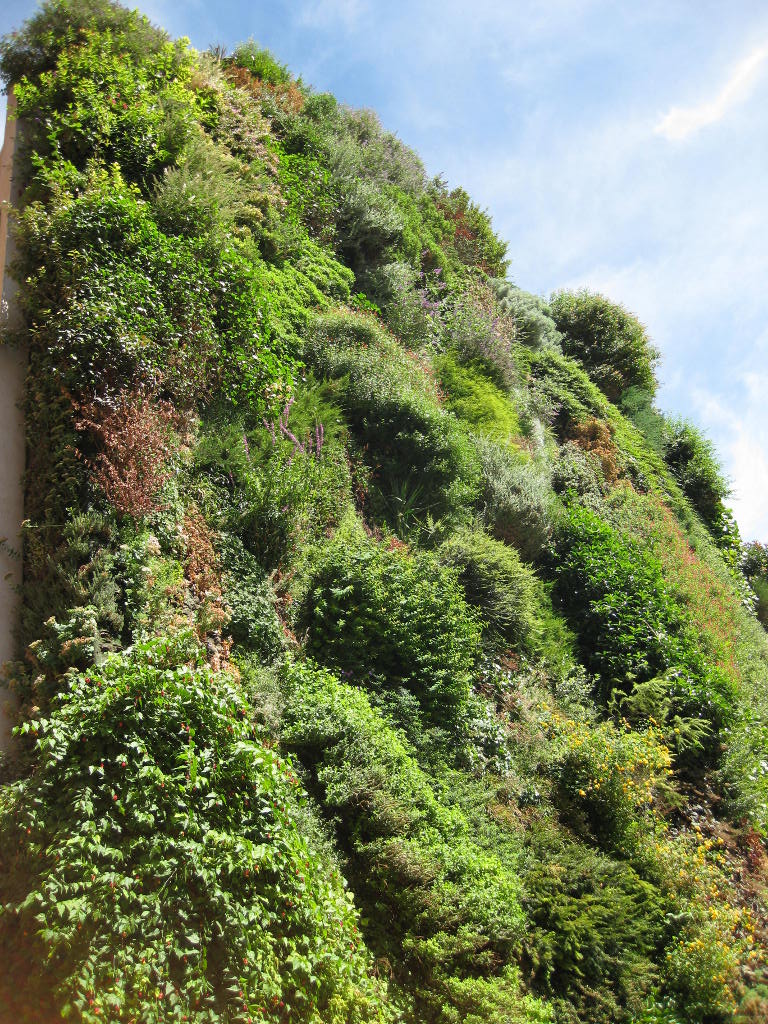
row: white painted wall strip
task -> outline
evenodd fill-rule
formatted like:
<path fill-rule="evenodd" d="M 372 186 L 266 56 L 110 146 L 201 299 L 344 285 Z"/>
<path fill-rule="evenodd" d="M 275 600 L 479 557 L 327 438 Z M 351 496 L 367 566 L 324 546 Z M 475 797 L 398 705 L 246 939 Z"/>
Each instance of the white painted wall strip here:
<path fill-rule="evenodd" d="M 0 538 L 6 538 L 6 544 L 0 546 L 0 664 L 17 656 L 15 636 L 19 602 L 15 587 L 22 581 L 22 562 L 10 554 L 6 545 L 17 551 L 21 549 L 20 528 L 24 513 L 22 478 L 25 466 L 25 442 L 23 417 L 20 407 L 23 395 L 26 360 L 26 352 L 0 345 Z M 16 105 L 12 92 L 8 98 L 7 116 L 4 141 L 0 157 L 0 293 L 2 300 L 0 315 L 4 324 L 14 326 L 18 321 L 18 312 L 15 301 L 16 284 L 7 273 L 7 267 L 14 254 L 14 245 L 9 233 L 8 204 L 18 202 L 20 189 L 18 180 L 14 180 L 14 159 L 17 135 L 17 123 L 13 116 Z M 11 697 L 4 688 L 0 688 L 0 750 L 8 749 L 12 716 Z"/>

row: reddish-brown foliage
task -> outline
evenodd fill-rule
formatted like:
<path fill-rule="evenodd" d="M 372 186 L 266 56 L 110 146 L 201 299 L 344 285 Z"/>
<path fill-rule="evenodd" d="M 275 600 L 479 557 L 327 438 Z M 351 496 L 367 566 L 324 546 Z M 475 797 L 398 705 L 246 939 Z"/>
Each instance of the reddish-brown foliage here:
<path fill-rule="evenodd" d="M 570 435 L 577 445 L 584 450 L 593 454 L 599 459 L 606 482 L 612 487 L 617 483 L 621 475 L 621 471 L 618 462 L 618 452 L 612 436 L 609 424 L 594 417 L 590 417 L 571 428 Z"/>
<path fill-rule="evenodd" d="M 283 84 L 273 84 L 265 82 L 255 76 L 248 70 L 237 65 L 231 65 L 226 68 L 225 75 L 230 82 L 239 88 L 243 89 L 260 102 L 266 99 L 272 99 L 279 109 L 287 113 L 298 114 L 303 108 L 305 101 L 302 92 L 294 82 Z"/>
<path fill-rule="evenodd" d="M 184 519 L 184 536 L 186 543 L 185 576 L 192 592 L 198 603 L 196 626 L 199 637 L 206 643 L 209 660 L 214 668 L 218 670 L 228 665 L 231 643 L 221 638 L 221 630 L 228 618 L 228 613 L 224 602 L 218 558 L 214 549 L 212 533 L 201 513 L 195 507 L 187 509 Z"/>
<path fill-rule="evenodd" d="M 78 416 L 75 425 L 78 430 L 90 434 L 97 448 L 97 453 L 91 458 L 79 455 L 90 469 L 95 483 L 104 493 L 108 501 L 118 513 L 138 518 L 157 510 L 159 492 L 171 475 L 170 460 L 179 447 L 178 433 L 186 426 L 186 417 L 177 411 L 171 403 L 157 399 L 140 390 L 122 393 L 113 399 L 94 400 L 75 407 Z"/>

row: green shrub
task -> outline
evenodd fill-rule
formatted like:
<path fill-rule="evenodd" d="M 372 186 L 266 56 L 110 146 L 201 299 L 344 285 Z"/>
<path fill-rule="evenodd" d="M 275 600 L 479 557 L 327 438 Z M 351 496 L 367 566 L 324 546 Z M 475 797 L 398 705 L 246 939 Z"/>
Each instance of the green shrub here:
<path fill-rule="evenodd" d="M 384 130 L 375 112 L 369 109 L 357 110 L 337 105 L 332 108 L 326 102 L 324 109 L 325 142 L 328 149 L 329 164 L 336 181 L 348 182 L 358 179 L 374 182 L 381 186 L 388 185 L 408 195 L 418 195 L 426 187 L 426 177 L 423 165 L 417 154 L 406 146 L 393 134 Z"/>
<path fill-rule="evenodd" d="M 120 639 L 124 623 L 119 583 L 115 566 L 116 524 L 111 516 L 92 511 L 75 515 L 59 530 L 38 530 L 32 522 L 26 525 L 24 598 L 21 614 L 21 638 L 26 644 L 38 637 L 43 623 L 52 618 L 62 622 L 75 608 L 89 606 L 92 610 L 100 642 L 97 649 L 111 650 Z"/>
<path fill-rule="evenodd" d="M 271 52 L 267 49 L 259 47 L 255 41 L 250 40 L 237 47 L 231 59 L 237 65 L 244 68 L 260 80 L 271 85 L 287 85 L 291 80 L 291 76 L 286 66 L 279 63 Z"/>
<path fill-rule="evenodd" d="M 653 405 L 654 397 L 652 393 L 640 387 L 632 386 L 622 394 L 620 405 L 621 410 L 641 432 L 649 446 L 659 455 L 663 457 L 665 432 L 667 428 L 665 416 Z"/>
<path fill-rule="evenodd" d="M 342 313 L 317 318 L 306 355 L 321 376 L 335 382 L 339 400 L 345 412 L 353 434 L 374 474 L 369 498 L 373 512 L 401 534 L 418 533 L 432 518 L 453 522 L 466 520 L 478 496 L 480 473 L 475 448 L 454 417 L 440 407 L 436 386 L 424 365 L 393 342 L 371 316 Z"/>
<path fill-rule="evenodd" d="M 659 977 L 652 959 L 663 932 L 665 906 L 658 892 L 628 865 L 568 841 L 547 839 L 533 842 L 524 876 L 524 906 L 531 922 L 525 938 L 525 951 L 535 989 L 550 997 L 559 1021 L 583 1021 L 592 1024 L 633 1024 Z"/>
<path fill-rule="evenodd" d="M 629 387 L 641 387 L 653 395 L 656 389 L 655 366 L 659 357 L 658 351 L 650 343 L 641 323 L 620 305 L 612 303 L 600 295 L 583 290 L 578 292 L 558 292 L 550 300 L 551 314 L 558 329 L 562 334 L 562 346 L 565 353 L 578 359 L 609 400 L 616 403 Z"/>
<path fill-rule="evenodd" d="M 630 691 L 635 681 L 642 682 L 673 669 L 670 686 L 677 712 L 685 717 L 702 717 L 717 729 L 732 719 L 734 695 L 732 681 L 711 662 L 684 610 L 674 601 L 664 582 L 662 566 L 655 557 L 630 538 L 623 537 L 592 511 L 571 505 L 564 526 L 560 557 L 555 566 L 558 594 L 577 631 L 585 664 L 600 677 L 600 689 L 606 698 L 614 687 Z"/>
<path fill-rule="evenodd" d="M 457 568 L 467 601 L 479 609 L 491 634 L 500 643 L 522 652 L 532 652 L 537 645 L 540 587 L 538 580 L 529 568 L 523 564 L 515 550 L 493 539 L 483 532 L 465 530 L 452 535 L 439 549 L 440 560 Z"/>
<path fill-rule="evenodd" d="M 324 295 L 344 303 L 350 299 L 350 290 L 355 278 L 352 271 L 336 260 L 329 251 L 310 239 L 303 239 L 300 252 L 295 257 L 296 268 Z M 323 306 L 322 301 L 312 305 Z"/>
<path fill-rule="evenodd" d="M 197 402 L 223 392 L 232 402 L 262 402 L 266 389 L 290 375 L 293 361 L 277 325 L 281 319 L 280 296 L 270 288 L 272 276 L 255 252 L 231 240 L 222 250 L 211 250 L 206 239 L 169 238 L 156 228 L 149 206 L 115 168 L 110 171 L 91 168 L 86 175 L 69 172 L 47 176 L 51 197 L 48 207 L 37 201 L 26 208 L 21 220 L 20 243 L 25 255 L 21 269 L 27 273 L 22 296 L 36 343 L 56 365 L 55 374 L 75 397 L 98 393 L 110 382 L 153 380 L 183 402 Z M 55 312 L 49 305 L 55 296 Z"/>
<path fill-rule="evenodd" d="M 479 280 L 472 280 L 469 284 L 454 292 L 445 302 L 446 336 L 452 348 L 461 361 L 482 366 L 487 374 L 504 390 L 514 386 L 518 375 L 513 351 L 516 338 L 516 329 L 514 319 L 499 307 L 492 289 L 489 285 Z"/>
<path fill-rule="evenodd" d="M 276 611 L 274 597 L 266 575 L 255 558 L 244 547 L 241 541 L 235 536 L 224 534 L 218 540 L 219 557 L 222 565 L 222 581 L 224 597 L 230 613 L 225 629 L 236 643 L 259 654 L 264 661 L 273 661 L 283 649 L 282 631 Z"/>
<path fill-rule="evenodd" d="M 483 366 L 470 363 L 459 364 L 451 352 L 436 359 L 435 368 L 442 388 L 446 393 L 446 407 L 460 419 L 468 423 L 477 431 L 493 439 L 502 445 L 514 446 L 521 438 L 523 433 L 516 409 L 511 400 L 483 371 Z"/>
<path fill-rule="evenodd" d="M 213 142 L 202 133 L 194 137 L 173 168 L 168 167 L 155 183 L 151 202 L 154 219 L 164 234 L 192 237 L 208 236 L 222 244 L 229 232 L 246 227 L 252 231 L 263 221 L 268 204 L 268 194 L 260 185 L 258 177 L 251 168 L 236 158 L 224 147 Z"/>
<path fill-rule="evenodd" d="M 561 339 L 554 321 L 551 316 L 548 304 L 541 298 L 523 290 L 506 280 L 496 278 L 491 282 L 497 301 L 501 309 L 514 320 L 516 340 L 532 349 L 551 348 L 559 350 Z"/>
<path fill-rule="evenodd" d="M 733 990 L 736 984 L 737 963 L 734 949 L 724 942 L 719 927 L 713 922 L 708 922 L 702 927 L 687 927 L 669 947 L 664 966 L 665 982 L 674 994 L 674 1001 L 677 1011 L 693 1024 L 706 1024 L 710 1021 L 728 1021 L 734 1019 L 735 1002 Z"/>
<path fill-rule="evenodd" d="M 468 699 L 472 671 L 480 651 L 480 623 L 465 601 L 456 570 L 440 564 L 431 554 L 388 548 L 353 536 L 349 530 L 342 530 L 321 556 L 312 573 L 298 616 L 299 628 L 306 629 L 308 651 L 331 668 L 352 675 L 370 688 L 411 692 L 431 725 L 456 733 Z"/>
<path fill-rule="evenodd" d="M 178 154 L 194 129 L 194 99 L 187 86 L 193 67 L 193 54 L 184 44 L 163 43 L 136 62 L 126 59 L 125 37 L 119 33 L 70 30 L 63 35 L 67 45 L 56 55 L 55 67 L 31 78 L 22 75 L 15 87 L 19 116 L 30 124 L 31 139 L 39 156 L 53 157 L 71 163 L 82 170 L 94 156 L 106 165 L 117 162 L 125 179 L 146 183 Z M 141 20 L 136 16 L 133 27 L 139 28 Z M 11 43 L 10 64 L 14 63 Z"/>
<path fill-rule="evenodd" d="M 596 510 L 601 506 L 603 497 L 608 489 L 599 459 L 595 453 L 586 450 L 572 440 L 560 447 L 557 459 L 553 466 L 552 483 L 554 491 L 558 494 L 565 495 L 572 492 L 579 496 L 581 503 Z"/>
<path fill-rule="evenodd" d="M 364 935 L 369 946 L 390 964 L 395 989 L 402 991 L 410 1008 L 405 1019 L 447 1024 L 469 1021 L 479 1022 L 548 1020 L 543 1007 L 534 1000 L 524 1000 L 512 963 L 525 924 L 520 913 L 518 882 L 510 863 L 509 838 L 493 829 L 486 849 L 458 806 L 447 806 L 396 732 L 373 708 L 364 692 L 307 663 L 290 667 L 285 678 L 285 702 L 282 744 L 305 765 L 324 813 L 340 824 L 349 840 L 349 881 L 365 917 Z"/>
<path fill-rule="evenodd" d="M 278 172 L 281 188 L 286 200 L 288 218 L 306 226 L 311 235 L 323 242 L 330 243 L 336 239 L 336 221 L 339 205 L 339 187 L 333 180 L 330 171 L 326 165 L 315 157 L 302 153 L 281 153 Z"/>
<path fill-rule="evenodd" d="M 420 349 L 437 346 L 440 328 L 440 301 L 432 296 L 438 290 L 435 283 L 430 292 L 430 284 L 423 273 L 416 275 L 406 262 L 393 262 L 385 265 L 367 276 L 367 282 L 371 292 L 381 306 L 386 324 L 396 338 L 406 347 Z"/>
<path fill-rule="evenodd" d="M 653 807 L 656 800 L 669 796 L 670 752 L 664 743 L 663 730 L 646 721 L 644 727 L 634 730 L 625 722 L 619 727 L 610 722 L 580 720 L 561 713 L 548 704 L 539 721 L 550 742 L 547 752 L 548 772 L 555 781 L 553 801 L 562 819 L 572 832 L 584 840 L 620 856 L 628 856 L 636 852 L 648 831 L 653 831 L 657 819 Z"/>
<path fill-rule="evenodd" d="M 383 261 L 389 249 L 401 238 L 404 225 L 396 205 L 392 203 L 387 191 L 372 181 L 354 178 L 345 182 L 340 194 L 336 225 L 338 238 L 338 249 L 345 263 L 359 276 L 364 269 Z"/>
<path fill-rule="evenodd" d="M 742 570 L 753 590 L 757 600 L 756 607 L 756 613 L 759 621 L 768 629 L 768 549 L 765 545 L 756 541 L 744 546 L 742 553 Z"/>
<path fill-rule="evenodd" d="M 665 425 L 664 440 L 664 457 L 686 496 L 709 529 L 717 536 L 725 512 L 724 501 L 730 493 L 729 485 L 725 479 L 712 442 L 689 422 L 669 419 Z"/>
<path fill-rule="evenodd" d="M 111 0 L 45 0 L 33 17 L 26 21 L 20 30 L 4 38 L 0 44 L 0 70 L 7 83 L 17 83 L 25 75 L 30 78 L 52 69 L 60 53 L 89 32 L 96 34 L 108 32 L 119 39 L 123 52 L 138 62 L 161 51 L 170 41 L 167 33 L 151 24 L 148 18 Z"/>
<path fill-rule="evenodd" d="M 445 244 L 455 255 L 458 260 L 467 267 L 476 268 L 489 277 L 504 277 L 510 262 L 506 258 L 507 244 L 494 234 L 489 215 L 475 204 L 463 188 L 455 188 L 450 192 L 438 181 L 437 206 L 447 222 L 448 234 Z"/>
<path fill-rule="evenodd" d="M 210 513 L 219 528 L 238 537 L 264 570 L 286 567 L 306 544 L 323 536 L 341 520 L 351 501 L 350 471 L 338 438 L 340 428 L 329 420 L 327 440 L 323 421 L 315 418 L 316 413 L 334 413 L 334 407 L 327 403 L 316 405 L 306 402 L 296 418 L 292 416 L 294 401 L 290 399 L 275 421 L 265 419 L 257 429 L 247 431 L 239 424 L 212 417 L 195 454 L 197 474 L 205 481 L 212 508 Z"/>
<path fill-rule="evenodd" d="M 336 870 L 309 847 L 295 824 L 303 796 L 290 765 L 254 737 L 241 696 L 225 676 L 213 676 L 200 663 L 200 650 L 178 636 L 109 658 L 99 669 L 73 678 L 50 717 L 23 726 L 36 740 L 36 763 L 31 776 L 3 790 L 0 805 L 3 915 L 0 919 L 3 1001 L 20 1020 L 32 1022 L 60 1013 L 88 1022 L 243 1020 L 250 1014 L 276 1021 L 284 1019 L 283 1006 L 288 1003 L 296 1020 L 351 1022 L 381 1019 L 380 989 L 370 978 L 371 964 L 358 937 L 355 911 Z"/>

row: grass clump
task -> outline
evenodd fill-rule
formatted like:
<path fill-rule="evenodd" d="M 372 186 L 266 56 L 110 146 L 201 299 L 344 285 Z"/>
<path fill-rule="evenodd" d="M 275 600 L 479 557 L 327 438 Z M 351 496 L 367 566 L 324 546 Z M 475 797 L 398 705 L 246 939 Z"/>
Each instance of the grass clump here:
<path fill-rule="evenodd" d="M 370 316 L 341 313 L 317 319 L 308 356 L 320 376 L 335 383 L 335 390 L 353 435 L 372 472 L 369 500 L 373 515 L 403 535 L 422 530 L 429 520 L 461 521 L 467 517 L 479 494 L 480 469 L 473 443 L 451 414 L 441 407 L 437 387 L 427 364 L 400 348 Z"/>
<path fill-rule="evenodd" d="M 439 548 L 439 559 L 459 570 L 459 577 L 468 601 L 480 610 L 487 630 L 499 645 L 509 647 L 519 652 L 532 652 L 537 646 L 539 630 L 541 586 L 536 576 L 520 559 L 515 549 L 494 540 L 484 532 L 464 530 L 453 535 Z"/>

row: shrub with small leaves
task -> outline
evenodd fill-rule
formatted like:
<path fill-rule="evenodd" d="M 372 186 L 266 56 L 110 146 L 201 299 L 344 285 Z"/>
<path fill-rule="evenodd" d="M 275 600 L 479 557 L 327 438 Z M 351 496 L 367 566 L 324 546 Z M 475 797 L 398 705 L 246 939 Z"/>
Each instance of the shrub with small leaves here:
<path fill-rule="evenodd" d="M 579 360 L 607 397 L 614 402 L 618 401 L 626 389 L 638 386 L 653 395 L 657 387 L 655 368 L 659 358 L 658 350 L 650 343 L 643 325 L 621 305 L 613 303 L 601 295 L 582 290 L 578 292 L 557 292 L 550 300 L 550 312 L 562 337 L 563 351 Z"/>
<path fill-rule="evenodd" d="M 517 547 L 525 559 L 532 560 L 540 556 L 552 533 L 556 520 L 556 507 L 549 477 L 549 468 L 546 463 L 527 463 L 518 455 L 489 438 L 477 437 L 475 443 L 482 469 L 481 510 L 489 531 L 498 539 Z"/>
<path fill-rule="evenodd" d="M 555 567 L 558 594 L 577 631 L 587 666 L 600 675 L 600 689 L 607 699 L 614 687 L 630 692 L 635 681 L 643 682 L 670 669 L 677 670 L 669 676 L 671 694 L 675 699 L 675 711 L 684 716 L 700 716 L 717 729 L 732 721 L 735 692 L 733 680 L 708 658 L 708 652 L 685 608 L 676 602 L 665 583 L 661 563 L 631 537 L 623 536 L 594 512 L 574 505 L 570 506 L 559 541 L 560 558 Z"/>
<path fill-rule="evenodd" d="M 395 991 L 405 995 L 410 1010 L 405 1019 L 440 1024 L 470 1021 L 474 1024 L 529 1024 L 549 1019 L 545 1006 L 523 994 L 514 961 L 524 922 L 519 910 L 518 849 L 516 838 L 486 824 L 487 837 L 450 798 L 451 778 L 441 786 L 419 765 L 407 743 L 372 706 L 366 692 L 309 663 L 288 666 L 283 683 L 285 703 L 282 743 L 308 768 L 323 812 L 338 822 L 343 820 L 348 835 L 349 882 L 365 916 L 364 934 L 371 949 L 390 965 Z"/>
<path fill-rule="evenodd" d="M 267 661 L 273 660 L 281 651 L 283 646 L 281 629 L 275 606 L 275 599 L 266 574 L 254 556 L 248 552 L 236 536 L 225 534 L 219 537 L 217 545 L 219 549 L 223 572 L 222 579 L 225 601 L 230 613 L 225 628 L 234 641 L 249 650 L 256 652 Z"/>
<path fill-rule="evenodd" d="M 478 498 L 480 471 L 477 454 L 467 431 L 440 404 L 439 390 L 427 362 L 399 347 L 373 316 L 343 312 L 316 318 L 307 355 L 320 376 L 333 383 L 340 403 L 345 412 L 351 429 L 374 473 L 369 500 L 375 515 L 403 535 L 410 533 L 418 534 L 430 521 L 442 518 L 448 522 L 467 521 Z"/>
<path fill-rule="evenodd" d="M 327 548 L 313 571 L 298 617 L 299 627 L 307 630 L 307 646 L 316 658 L 331 667 L 354 676 L 374 691 L 404 689 L 413 694 L 430 723 L 453 733 L 459 726 L 468 698 L 472 670 L 480 651 L 480 623 L 464 598 L 456 569 L 441 564 L 429 553 L 387 548 L 342 531 Z"/>

